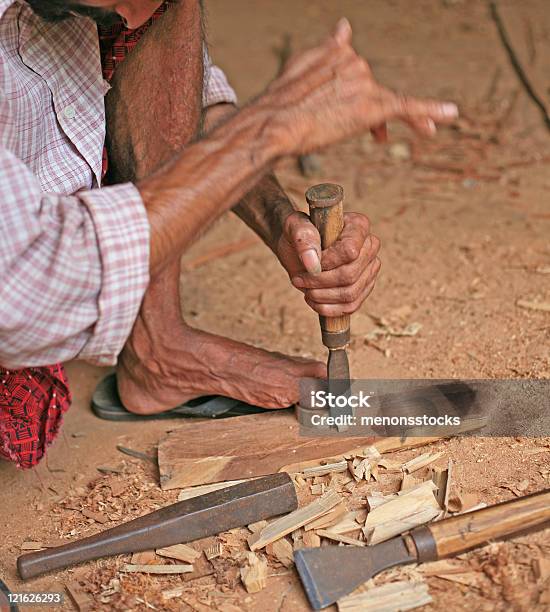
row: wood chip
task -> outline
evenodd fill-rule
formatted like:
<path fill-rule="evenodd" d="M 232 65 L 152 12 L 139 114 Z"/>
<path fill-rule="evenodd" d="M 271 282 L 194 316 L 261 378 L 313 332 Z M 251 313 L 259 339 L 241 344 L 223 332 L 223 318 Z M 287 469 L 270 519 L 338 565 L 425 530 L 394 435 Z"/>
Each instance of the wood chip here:
<path fill-rule="evenodd" d="M 550 302 L 539 301 L 533 300 L 525 300 L 521 299 L 516 301 L 516 305 L 521 308 L 538 311 L 545 312 L 550 312 Z"/>
<path fill-rule="evenodd" d="M 446 573 L 434 574 L 434 576 L 448 581 L 479 589 L 483 589 L 483 585 L 484 579 L 483 575 L 476 572 L 470 571 L 460 573 Z"/>
<path fill-rule="evenodd" d="M 352 594 L 339 600 L 337 604 L 339 612 L 389 612 L 406 611 L 432 603 L 432 598 L 429 594 L 427 584 L 419 581 L 415 582 L 400 581 L 374 587 L 357 594 Z"/>
<path fill-rule="evenodd" d="M 44 544 L 40 542 L 36 542 L 28 541 L 27 542 L 23 542 L 20 547 L 20 550 L 33 551 L 40 550 L 46 547 L 45 546 Z"/>
<path fill-rule="evenodd" d="M 148 550 L 146 551 L 142 551 L 134 553 L 131 558 L 131 565 L 144 565 L 154 563 L 157 561 L 157 558 L 154 550 Z"/>
<path fill-rule="evenodd" d="M 261 520 L 254 523 L 248 524 L 248 528 L 252 533 L 256 533 L 260 531 L 266 527 L 268 523 L 266 520 Z"/>
<path fill-rule="evenodd" d="M 378 466 L 383 468 L 389 473 L 396 473 L 402 471 L 402 463 L 393 461 L 383 458 L 378 461 Z"/>
<path fill-rule="evenodd" d="M 305 532 L 303 528 L 299 528 L 291 533 L 292 542 L 293 550 L 298 550 L 305 547 L 303 539 Z"/>
<path fill-rule="evenodd" d="M 316 532 L 312 531 L 305 531 L 302 538 L 303 544 L 305 548 L 313 548 L 321 546 L 321 541 L 320 536 Z"/>
<path fill-rule="evenodd" d="M 449 500 L 451 484 L 452 466 L 452 462 L 449 458 L 448 464 L 446 468 L 440 468 L 436 466 L 431 468 L 431 479 L 437 487 L 438 489 L 435 495 L 440 506 L 446 514 L 449 509 Z"/>
<path fill-rule="evenodd" d="M 330 526 L 330 531 L 336 533 L 346 533 L 354 531 L 359 529 L 360 527 L 356 520 L 356 511 L 352 511 L 347 513 L 341 520 Z"/>
<path fill-rule="evenodd" d="M 222 545 L 219 541 L 204 550 L 204 553 L 206 557 L 209 561 L 213 559 L 221 556 L 223 549 Z"/>
<path fill-rule="evenodd" d="M 327 530 L 317 530 L 316 532 L 318 536 L 331 540 L 342 543 L 357 546 L 366 546 L 366 542 L 337 533 Z"/>
<path fill-rule="evenodd" d="M 90 510 L 86 509 L 82 509 L 81 512 L 84 516 L 91 519 L 100 524 L 104 524 L 110 520 L 110 519 L 103 514 L 101 513 L 94 512 Z"/>
<path fill-rule="evenodd" d="M 263 589 L 266 585 L 267 579 L 267 561 L 263 558 L 261 558 L 253 552 L 249 552 L 247 555 L 247 565 L 240 569 L 240 573 L 241 579 L 245 588 L 248 593 L 256 593 Z"/>
<path fill-rule="evenodd" d="M 454 495 L 451 495 L 449 499 L 448 506 L 449 511 L 454 513 L 459 512 L 464 512 L 467 508 L 471 508 L 479 503 L 479 496 L 475 493 L 462 493 L 458 492 Z"/>
<path fill-rule="evenodd" d="M 550 558 L 539 557 L 533 560 L 533 571 L 536 579 L 541 583 L 543 583 L 550 579 Z"/>
<path fill-rule="evenodd" d="M 169 589 L 165 590 L 161 593 L 164 600 L 169 600 L 174 598 L 179 597 L 189 590 L 188 584 L 184 584 L 186 585 L 175 587 L 177 588 Z"/>
<path fill-rule="evenodd" d="M 228 487 L 236 485 L 251 479 L 243 479 L 239 480 L 236 480 L 220 482 L 215 483 L 184 488 L 180 492 L 178 496 L 178 501 L 182 501 L 206 494 L 212 492 Z"/>
<path fill-rule="evenodd" d="M 468 421 L 461 427 L 455 427 L 452 432 L 445 436 L 440 436 L 424 437 L 418 436 L 402 438 L 400 437 L 388 437 L 376 441 L 376 450 L 380 453 L 384 453 L 415 448 L 427 445 L 442 439 L 480 428 L 481 424 Z M 317 459 L 288 464 L 278 470 L 290 473 L 303 472 L 303 470 L 309 467 L 321 466 L 325 464 L 338 462 L 347 458 L 352 458 L 361 454 L 365 450 L 364 447 L 355 447 L 339 455 L 326 456 Z"/>
<path fill-rule="evenodd" d="M 380 506 L 383 505 L 393 499 L 398 498 L 397 494 L 384 495 L 378 492 L 373 492 L 373 494 L 366 497 L 367 505 L 368 510 L 371 511 Z"/>
<path fill-rule="evenodd" d="M 79 612 L 90 612 L 97 609 L 96 601 L 88 595 L 79 584 L 78 582 L 74 581 L 72 582 L 65 583 L 65 587 L 72 601 Z"/>
<path fill-rule="evenodd" d="M 445 559 L 419 565 L 418 569 L 423 575 L 428 576 L 462 573 L 470 571 L 469 565 L 459 564 L 454 560 Z"/>
<path fill-rule="evenodd" d="M 166 574 L 181 574 L 193 572 L 193 565 L 183 564 L 165 565 L 143 564 L 145 565 L 131 564 L 124 564 L 120 571 L 128 573 Z"/>
<path fill-rule="evenodd" d="M 127 487 L 127 483 L 124 481 L 115 481 L 109 483 L 109 488 L 110 486 L 112 496 L 114 497 L 118 497 L 125 491 Z"/>
<path fill-rule="evenodd" d="M 404 473 L 402 479 L 400 486 L 400 492 L 409 490 L 422 483 L 423 481 L 408 473 Z"/>
<path fill-rule="evenodd" d="M 344 472 L 348 469 L 347 461 L 344 460 L 337 462 L 318 466 L 308 467 L 300 471 L 304 478 L 308 478 L 312 476 L 321 476 L 333 473 Z"/>
<path fill-rule="evenodd" d="M 404 472 L 410 474 L 414 472 L 427 466 L 436 461 L 443 456 L 444 452 L 438 452 L 436 453 L 425 453 L 404 463 L 402 467 Z"/>
<path fill-rule="evenodd" d="M 304 530 L 308 531 L 320 528 L 325 528 L 333 525 L 340 521 L 348 512 L 345 504 L 343 501 L 324 515 L 315 520 L 308 523 L 304 526 Z"/>
<path fill-rule="evenodd" d="M 179 544 L 155 550 L 156 554 L 160 556 L 178 560 L 186 563 L 191 564 L 200 557 L 201 553 L 190 546 L 183 544 Z"/>
<path fill-rule="evenodd" d="M 325 514 L 342 501 L 341 495 L 332 490 L 330 490 L 322 496 L 313 502 L 304 507 L 298 509 L 274 521 L 267 526 L 258 534 L 252 534 L 259 537 L 251 543 L 249 542 L 251 550 L 258 550 L 264 547 L 268 544 L 301 527 Z"/>
<path fill-rule="evenodd" d="M 325 484 L 323 483 L 317 483 L 319 484 L 315 484 L 311 485 L 310 490 L 313 495 L 322 495 L 325 491 Z"/>
<path fill-rule="evenodd" d="M 440 514 L 441 509 L 433 493 L 433 481 L 428 481 L 408 491 L 369 512 L 363 530 L 369 544 L 375 544 L 401 534 L 415 527 L 428 522 Z"/>
<path fill-rule="evenodd" d="M 286 538 L 282 538 L 272 543 L 271 543 L 266 546 L 266 552 L 288 568 L 294 564 L 293 553 L 293 547 Z"/>

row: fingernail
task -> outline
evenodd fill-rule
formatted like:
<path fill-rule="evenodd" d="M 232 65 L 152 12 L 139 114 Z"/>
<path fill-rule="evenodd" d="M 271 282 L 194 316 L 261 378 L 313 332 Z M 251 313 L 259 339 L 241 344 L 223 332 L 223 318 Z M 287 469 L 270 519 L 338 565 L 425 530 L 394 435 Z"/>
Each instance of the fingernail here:
<path fill-rule="evenodd" d="M 427 126 L 430 133 L 435 134 L 436 132 L 436 126 L 434 121 L 430 118 L 428 118 L 427 121 Z"/>
<path fill-rule="evenodd" d="M 301 259 L 304 266 L 309 273 L 313 275 L 317 275 L 321 273 L 321 265 L 319 257 L 315 249 L 308 249 L 301 253 Z"/>
<path fill-rule="evenodd" d="M 459 113 L 457 105 L 453 103 L 446 103 L 442 105 L 442 109 L 443 115 L 450 118 L 454 118 L 458 117 Z"/>
<path fill-rule="evenodd" d="M 292 282 L 295 287 L 299 288 L 303 288 L 305 284 L 303 279 L 302 278 L 302 277 L 297 276 L 293 278 L 292 277 Z"/>

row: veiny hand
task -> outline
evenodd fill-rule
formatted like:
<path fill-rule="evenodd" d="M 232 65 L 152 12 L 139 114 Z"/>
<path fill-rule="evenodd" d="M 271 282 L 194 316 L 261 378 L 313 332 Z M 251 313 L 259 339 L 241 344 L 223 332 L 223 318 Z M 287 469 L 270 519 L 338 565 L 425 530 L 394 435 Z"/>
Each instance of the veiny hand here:
<path fill-rule="evenodd" d="M 367 217 L 357 213 L 344 213 L 344 227 L 338 240 L 328 249 L 321 251 L 320 235 L 306 214 L 299 212 L 294 212 L 287 217 L 277 249 L 277 255 L 290 276 L 292 284 L 304 293 L 305 300 L 312 309 L 324 316 L 337 316 L 343 314 L 350 314 L 358 310 L 373 289 L 380 266 L 380 261 L 377 256 L 380 246 L 380 240 L 370 233 L 370 225 Z"/>
<path fill-rule="evenodd" d="M 356 53 L 351 44 L 352 31 L 349 22 L 343 18 L 337 25 L 334 33 L 321 45 L 292 57 L 279 77 L 271 83 L 261 100 L 272 108 L 273 120 L 284 140 L 284 147 L 291 154 L 303 154 L 368 130 L 372 131 L 378 141 L 385 139 L 387 121 L 395 119 L 405 122 L 421 135 L 434 135 L 437 123 L 449 123 L 459 115 L 455 104 L 415 98 L 396 93 L 378 83 L 374 78 L 367 62 Z"/>

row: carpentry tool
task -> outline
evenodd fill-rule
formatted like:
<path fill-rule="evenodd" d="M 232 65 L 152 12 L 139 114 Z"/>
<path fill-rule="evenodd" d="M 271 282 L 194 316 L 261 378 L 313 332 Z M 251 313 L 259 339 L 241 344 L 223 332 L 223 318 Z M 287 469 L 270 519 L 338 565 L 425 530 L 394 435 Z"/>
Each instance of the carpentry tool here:
<path fill-rule="evenodd" d="M 419 527 L 409 533 L 369 547 L 344 547 L 328 546 L 320 548 L 300 549 L 294 553 L 295 563 L 310 603 L 315 610 L 325 608 L 353 591 L 362 584 L 385 569 L 398 565 L 433 561 L 459 554 L 481 546 L 491 540 L 509 538 L 523 533 L 542 529 L 550 525 L 550 489 L 544 491 Z"/>
<path fill-rule="evenodd" d="M 350 341 L 350 316 L 345 314 L 337 317 L 319 316 L 323 344 L 329 349 L 327 365 L 329 392 L 338 395 L 345 395 L 349 393 L 350 383 L 350 375 L 348 358 L 346 349 Z M 330 247 L 338 238 L 344 226 L 343 205 L 344 192 L 340 185 L 329 183 L 324 183 L 313 186 L 307 190 L 305 195 L 309 208 L 311 220 L 319 232 L 321 239 L 321 248 L 324 250 Z M 352 409 L 345 407 L 330 407 L 330 416 L 337 417 L 341 415 L 352 415 Z M 339 426 L 338 430 L 344 430 L 346 426 Z"/>
<path fill-rule="evenodd" d="M 176 503 L 103 532 L 68 544 L 20 556 L 17 561 L 18 570 L 21 578 L 28 579 L 52 570 L 102 557 L 153 549 L 189 542 L 274 516 L 294 511 L 298 505 L 295 489 L 291 479 L 285 472 L 249 481 Z"/>

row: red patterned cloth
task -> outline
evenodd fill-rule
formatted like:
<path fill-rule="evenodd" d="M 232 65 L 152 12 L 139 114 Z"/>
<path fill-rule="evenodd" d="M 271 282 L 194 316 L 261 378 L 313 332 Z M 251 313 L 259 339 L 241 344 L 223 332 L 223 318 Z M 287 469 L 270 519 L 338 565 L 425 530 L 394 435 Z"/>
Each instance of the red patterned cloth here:
<path fill-rule="evenodd" d="M 60 429 L 63 413 L 67 411 L 71 402 L 71 396 L 63 366 L 59 364 L 51 366 L 10 371 L 0 367 L 0 456 L 12 461 L 22 468 L 30 468 L 37 464 L 45 453 L 47 447 L 54 439 Z"/>
<path fill-rule="evenodd" d="M 8 370 L 0 366 L 0 456 L 16 463 L 19 468 L 31 468 L 39 462 L 58 433 L 62 423 L 62 416 L 69 408 L 72 400 L 64 367 L 60 364 L 50 366 L 29 368 L 18 370 Z M 129 31 L 121 22 L 109 27 L 99 26 L 100 47 L 103 75 L 106 80 L 110 80 L 116 68 L 136 45 L 140 38 L 154 20 L 164 13 L 172 0 L 167 0 L 142 27 Z M 107 157 L 104 149 L 103 160 L 103 175 L 107 168 Z"/>

